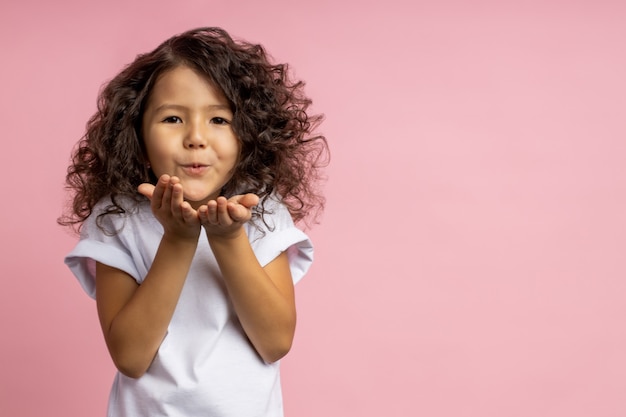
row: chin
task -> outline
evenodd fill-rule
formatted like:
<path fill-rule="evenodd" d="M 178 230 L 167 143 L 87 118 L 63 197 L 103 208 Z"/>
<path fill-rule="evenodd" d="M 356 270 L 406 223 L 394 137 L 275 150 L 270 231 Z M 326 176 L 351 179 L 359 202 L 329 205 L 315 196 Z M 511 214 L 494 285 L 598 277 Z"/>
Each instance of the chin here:
<path fill-rule="evenodd" d="M 213 199 L 215 199 L 220 195 L 218 194 L 213 195 L 201 194 L 195 194 L 191 193 L 193 194 L 185 194 L 184 196 L 184 200 L 188 202 L 195 208 L 205 204 L 209 201 Z"/>
<path fill-rule="evenodd" d="M 205 187 L 207 186 L 195 187 L 191 186 L 188 184 L 183 184 L 184 194 L 184 199 L 189 202 L 193 206 L 199 206 L 205 204 L 209 201 L 217 198 L 220 194 L 221 189 L 215 190 Z M 198 184 L 191 184 L 194 185 L 200 185 Z"/>

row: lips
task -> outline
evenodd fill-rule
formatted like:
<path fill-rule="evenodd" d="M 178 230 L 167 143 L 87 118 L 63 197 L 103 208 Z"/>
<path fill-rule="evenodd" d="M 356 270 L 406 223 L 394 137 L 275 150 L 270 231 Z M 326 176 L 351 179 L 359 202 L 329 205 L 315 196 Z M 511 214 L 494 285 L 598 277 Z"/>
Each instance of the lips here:
<path fill-rule="evenodd" d="M 192 176 L 196 176 L 204 174 L 208 169 L 210 165 L 199 163 L 191 163 L 189 164 L 185 164 L 181 166 L 182 170 L 188 175 Z"/>

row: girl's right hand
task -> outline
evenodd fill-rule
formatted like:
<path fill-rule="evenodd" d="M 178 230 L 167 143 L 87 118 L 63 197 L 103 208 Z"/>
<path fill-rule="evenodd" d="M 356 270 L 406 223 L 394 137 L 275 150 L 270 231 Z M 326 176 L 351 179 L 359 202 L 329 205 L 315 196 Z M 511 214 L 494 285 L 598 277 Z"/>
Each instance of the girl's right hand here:
<path fill-rule="evenodd" d="M 183 239 L 198 239 L 201 230 L 200 221 L 196 210 L 192 208 L 190 204 L 183 199 L 183 188 L 179 178 L 174 176 L 165 175 L 160 176 L 156 186 L 146 183 L 139 185 L 138 192 L 145 196 L 151 200 L 151 208 L 153 213 L 164 229 L 164 234 Z"/>

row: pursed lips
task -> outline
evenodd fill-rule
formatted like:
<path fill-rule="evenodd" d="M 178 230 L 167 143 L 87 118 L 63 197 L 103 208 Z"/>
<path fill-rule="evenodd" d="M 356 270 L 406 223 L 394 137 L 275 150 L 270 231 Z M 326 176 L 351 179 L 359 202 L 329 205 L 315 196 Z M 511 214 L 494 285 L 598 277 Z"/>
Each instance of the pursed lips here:
<path fill-rule="evenodd" d="M 195 163 L 181 164 L 182 169 L 186 173 L 192 175 L 200 175 L 204 173 L 209 167 L 211 165 L 200 163 L 199 163 L 193 162 Z"/>

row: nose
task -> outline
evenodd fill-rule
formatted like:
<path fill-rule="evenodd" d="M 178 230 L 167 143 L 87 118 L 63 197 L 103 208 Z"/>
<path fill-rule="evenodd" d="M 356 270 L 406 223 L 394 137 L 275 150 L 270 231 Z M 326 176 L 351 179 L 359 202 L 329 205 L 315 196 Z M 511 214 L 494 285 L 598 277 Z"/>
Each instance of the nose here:
<path fill-rule="evenodd" d="M 198 120 L 199 121 L 194 121 L 189 124 L 189 128 L 186 135 L 184 143 L 184 147 L 191 149 L 200 149 L 205 148 L 208 144 L 208 139 L 209 131 L 208 127 L 202 121 Z"/>

